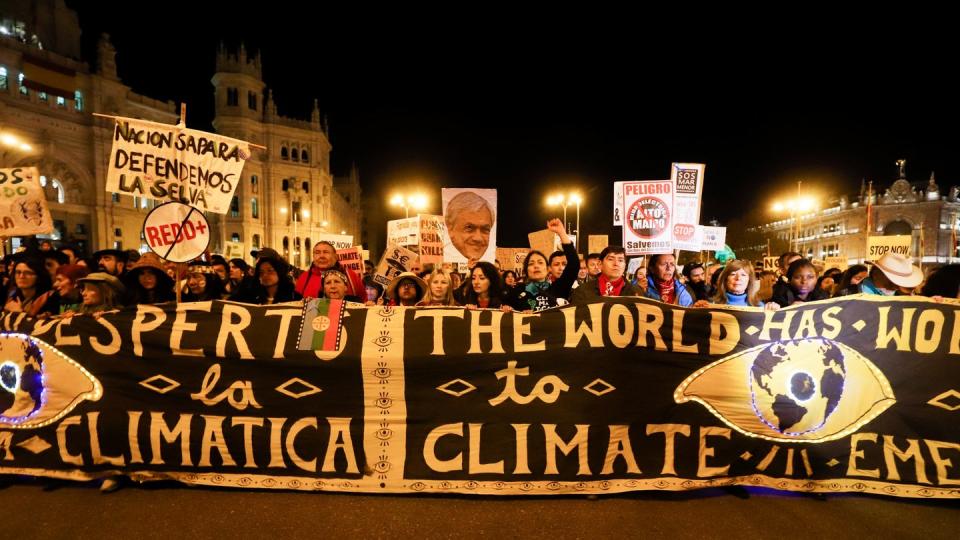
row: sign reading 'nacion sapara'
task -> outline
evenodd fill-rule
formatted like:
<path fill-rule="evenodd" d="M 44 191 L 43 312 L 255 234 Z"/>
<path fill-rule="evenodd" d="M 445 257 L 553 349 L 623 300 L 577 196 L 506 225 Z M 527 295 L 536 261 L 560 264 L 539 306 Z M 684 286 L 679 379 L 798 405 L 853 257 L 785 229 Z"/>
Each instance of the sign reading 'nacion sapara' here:
<path fill-rule="evenodd" d="M 37 322 L 17 313 L 0 316 L 0 384 L 0 473 L 84 479 L 120 472 L 141 479 L 173 478 L 189 483 L 242 487 L 399 493 L 442 492 L 497 494 L 599 493 L 649 489 L 676 490 L 736 484 L 801 491 L 862 492 L 914 497 L 960 497 L 960 306 L 918 298 L 858 296 L 800 305 L 772 312 L 748 308 L 691 309 L 626 298 L 529 314 L 455 308 L 346 308 L 337 319 L 342 331 L 323 338 L 327 350 L 299 350 L 300 330 L 333 332 L 330 314 L 302 309 L 299 303 L 263 306 L 216 302 L 139 306 L 103 316 Z"/>

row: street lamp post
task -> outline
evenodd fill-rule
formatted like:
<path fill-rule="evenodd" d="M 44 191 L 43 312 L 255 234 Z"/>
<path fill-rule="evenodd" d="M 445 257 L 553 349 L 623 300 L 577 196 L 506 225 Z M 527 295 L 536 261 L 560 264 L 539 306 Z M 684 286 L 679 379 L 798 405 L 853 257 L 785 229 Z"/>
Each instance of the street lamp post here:
<path fill-rule="evenodd" d="M 420 193 L 406 195 L 400 194 L 393 195 L 390 201 L 391 206 L 402 207 L 405 212 L 405 217 L 409 219 L 409 212 L 411 208 L 417 211 L 421 211 L 427 209 L 427 200 L 426 196 Z"/>
<path fill-rule="evenodd" d="M 779 213 L 788 210 L 792 221 L 790 230 L 791 244 L 791 248 L 802 255 L 801 248 L 802 220 L 802 216 L 803 212 L 816 208 L 817 202 L 813 197 L 801 195 L 802 182 L 798 180 L 797 187 L 797 197 L 782 202 L 778 201 L 773 204 L 773 212 Z"/>
<path fill-rule="evenodd" d="M 568 229 L 569 225 L 567 218 L 567 209 L 570 204 L 576 204 L 576 223 L 575 234 L 577 238 L 577 248 L 578 254 L 582 241 L 579 234 L 580 214 L 580 207 L 583 201 L 582 196 L 575 192 L 568 195 L 560 194 L 552 195 L 547 197 L 546 204 L 551 207 L 556 206 L 562 206 L 563 210 L 563 215 L 564 227 Z"/>

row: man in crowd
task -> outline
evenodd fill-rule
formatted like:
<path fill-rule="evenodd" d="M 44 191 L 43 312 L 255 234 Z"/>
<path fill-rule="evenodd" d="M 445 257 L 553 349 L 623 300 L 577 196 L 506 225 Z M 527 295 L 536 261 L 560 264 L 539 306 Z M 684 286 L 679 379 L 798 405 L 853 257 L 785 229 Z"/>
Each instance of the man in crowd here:
<path fill-rule="evenodd" d="M 321 241 L 316 243 L 313 249 L 313 260 L 309 269 L 301 274 L 296 282 L 295 291 L 305 298 L 315 298 L 322 297 L 323 285 L 323 273 L 329 270 L 336 270 L 346 275 L 348 279 L 346 295 L 356 297 L 362 303 L 367 302 L 367 293 L 362 279 L 356 272 L 340 265 L 335 247 L 327 241 Z"/>
<path fill-rule="evenodd" d="M 571 304 L 586 304 L 598 301 L 601 297 L 620 296 L 640 296 L 640 291 L 624 278 L 624 273 L 626 266 L 626 256 L 624 248 L 617 246 L 608 246 L 598 255 L 600 262 L 600 274 L 593 279 L 589 279 L 573 291 L 571 298 Z"/>
<path fill-rule="evenodd" d="M 602 259 L 601 254 L 595 253 L 589 253 L 586 258 L 586 263 L 588 278 L 595 278 L 601 274 L 601 263 Z"/>
<path fill-rule="evenodd" d="M 691 263 L 684 266 L 682 273 L 686 279 L 687 286 L 693 291 L 696 300 L 708 300 L 708 289 L 706 281 L 706 271 L 702 263 Z"/>
<path fill-rule="evenodd" d="M 838 296 L 842 296 L 860 293 L 885 296 L 904 295 L 912 295 L 915 288 L 919 286 L 923 280 L 923 272 L 917 267 L 912 264 L 912 258 L 893 253 L 887 253 L 875 262 L 869 273 L 869 276 L 856 285 L 851 285 L 838 292 Z"/>
<path fill-rule="evenodd" d="M 93 258 L 97 265 L 98 271 L 106 273 L 115 277 L 120 277 L 125 273 L 127 260 L 127 252 L 117 249 L 106 249 L 95 252 Z"/>

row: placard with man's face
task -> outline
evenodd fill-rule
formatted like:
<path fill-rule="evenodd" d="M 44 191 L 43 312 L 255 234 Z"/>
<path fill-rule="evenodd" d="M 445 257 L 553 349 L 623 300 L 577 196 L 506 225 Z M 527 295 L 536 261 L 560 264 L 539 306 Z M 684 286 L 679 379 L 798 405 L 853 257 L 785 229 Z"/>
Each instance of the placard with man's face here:
<path fill-rule="evenodd" d="M 444 261 L 449 262 L 494 261 L 496 249 L 496 203 L 497 197 L 495 189 L 452 188 L 442 188 L 443 212 L 445 225 L 444 238 Z"/>

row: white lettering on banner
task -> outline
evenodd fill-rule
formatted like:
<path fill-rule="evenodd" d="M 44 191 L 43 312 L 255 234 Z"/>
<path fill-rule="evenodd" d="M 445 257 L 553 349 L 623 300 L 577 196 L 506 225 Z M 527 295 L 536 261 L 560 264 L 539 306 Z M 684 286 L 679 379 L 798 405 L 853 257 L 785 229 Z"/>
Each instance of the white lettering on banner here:
<path fill-rule="evenodd" d="M 544 377 L 539 380 L 530 394 L 526 396 L 521 395 L 516 389 L 516 376 L 529 376 L 529 367 L 516 369 L 517 361 L 508 361 L 507 368 L 496 372 L 497 379 L 506 379 L 502 393 L 495 398 L 489 400 L 490 405 L 496 406 L 504 402 L 508 399 L 522 405 L 530 404 L 535 398 L 547 403 L 555 403 L 561 393 L 569 390 L 569 386 L 564 383 L 559 377 L 552 375 Z M 547 387 L 551 388 L 547 392 Z"/>
<path fill-rule="evenodd" d="M 205 375 L 199 391 L 190 395 L 191 399 L 199 401 L 208 406 L 216 405 L 224 400 L 228 400 L 229 404 L 237 410 L 244 410 L 249 406 L 256 408 L 262 408 L 256 400 L 251 381 L 234 381 L 227 389 L 215 396 L 209 397 L 219 381 L 221 373 L 221 364 L 215 364 L 210 367 Z"/>
<path fill-rule="evenodd" d="M 119 118 L 115 126 L 105 191 L 164 201 L 175 201 L 219 214 L 227 213 L 245 162 L 250 152 L 249 143 L 215 134 L 131 118 Z"/>

